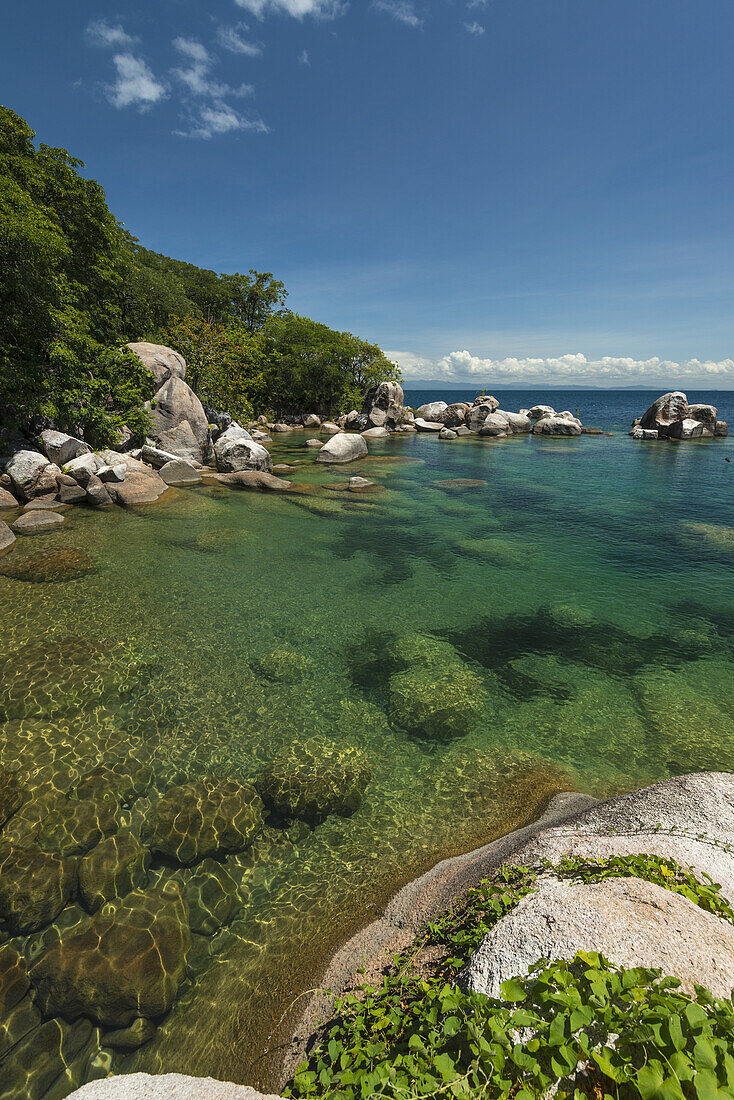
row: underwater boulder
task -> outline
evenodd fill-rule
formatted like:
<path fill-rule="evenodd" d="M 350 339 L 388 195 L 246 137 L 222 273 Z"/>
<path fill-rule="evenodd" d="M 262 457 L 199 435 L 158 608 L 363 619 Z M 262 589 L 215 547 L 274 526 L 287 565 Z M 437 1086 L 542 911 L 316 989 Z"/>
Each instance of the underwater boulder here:
<path fill-rule="evenodd" d="M 206 936 L 210 936 L 229 923 L 241 904 L 236 881 L 223 865 L 210 858 L 201 862 L 185 881 L 183 888 L 191 931 Z"/>
<path fill-rule="evenodd" d="M 353 747 L 311 741 L 293 745 L 274 759 L 256 780 L 256 786 L 267 807 L 286 816 L 298 817 L 313 823 L 323 821 L 330 813 L 348 817 L 358 808 L 365 789 L 371 778 L 371 768 L 361 752 Z"/>
<path fill-rule="evenodd" d="M 62 796 L 53 800 L 48 812 L 41 822 L 35 839 L 37 846 L 43 850 L 66 856 L 80 855 L 90 850 L 103 838 L 117 830 L 117 804 L 107 799 L 67 799 Z"/>
<path fill-rule="evenodd" d="M 168 1011 L 174 1002 L 185 975 L 190 936 L 180 884 L 169 882 L 159 891 L 135 890 L 122 899 L 107 903 L 94 915 L 83 920 L 65 932 L 45 950 L 29 973 L 41 1011 L 47 1016 L 60 1016 L 71 1022 L 84 1015 L 106 1027 L 127 1027 L 137 1018 L 156 1019 Z"/>
<path fill-rule="evenodd" d="M 0 842 L 0 916 L 13 934 L 26 934 L 37 931 L 53 921 L 63 909 L 76 887 L 77 869 L 76 860 L 30 847 L 23 848 Z"/>
<path fill-rule="evenodd" d="M 445 667 L 416 664 L 390 677 L 388 713 L 392 722 L 414 736 L 431 740 L 445 740 L 462 736 L 469 731 L 482 715 L 485 699 L 484 686 L 481 677 L 468 668 L 457 663 Z"/>
<path fill-rule="evenodd" d="M 0 829 L 23 804 L 27 796 L 26 790 L 18 780 L 15 774 L 0 764 Z"/>
<path fill-rule="evenodd" d="M 278 646 L 252 661 L 253 670 L 259 675 L 271 681 L 287 683 L 295 683 L 305 678 L 312 670 L 313 664 L 310 658 L 291 646 L 285 644 Z"/>
<path fill-rule="evenodd" d="M 78 871 L 79 891 L 84 904 L 89 913 L 94 913 L 105 903 L 124 896 L 143 885 L 151 860 L 150 853 L 135 836 L 129 833 L 119 833 L 101 841 L 80 861 Z"/>
<path fill-rule="evenodd" d="M 235 853 L 246 848 L 263 827 L 262 802 L 255 789 L 236 780 L 209 776 L 199 781 L 171 787 L 155 806 L 149 829 L 151 850 L 187 865 L 219 853 Z"/>

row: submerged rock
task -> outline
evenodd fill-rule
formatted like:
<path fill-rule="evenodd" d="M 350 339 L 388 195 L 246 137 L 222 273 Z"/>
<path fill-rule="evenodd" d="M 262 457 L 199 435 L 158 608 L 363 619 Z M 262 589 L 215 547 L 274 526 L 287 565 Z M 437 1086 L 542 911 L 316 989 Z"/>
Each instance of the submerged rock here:
<path fill-rule="evenodd" d="M 275 682 L 295 683 L 305 678 L 313 670 L 313 663 L 310 658 L 293 647 L 283 643 L 252 661 L 252 667 L 260 675 Z"/>
<path fill-rule="evenodd" d="M 170 788 L 155 807 L 150 828 L 151 849 L 186 865 L 221 852 L 230 853 L 243 851 L 263 829 L 262 801 L 254 788 L 232 779 L 208 777 L 202 780 Z"/>
<path fill-rule="evenodd" d="M 27 792 L 14 773 L 4 766 L 0 764 L 0 829 L 23 804 L 27 797 Z"/>
<path fill-rule="evenodd" d="M 365 457 L 368 453 L 367 444 L 360 434 L 344 432 L 331 437 L 319 451 L 316 460 L 317 462 L 344 463 Z"/>
<path fill-rule="evenodd" d="M 214 935 L 222 927 L 229 924 L 241 903 L 236 882 L 223 865 L 212 859 L 205 859 L 186 880 L 183 887 L 189 922 L 192 932 L 208 936 Z"/>
<path fill-rule="evenodd" d="M 99 1031 L 87 1020 L 81 1020 L 72 1025 L 55 1018 L 28 1031 L 12 1049 L 4 1060 L 0 1072 L 3 1099 L 20 1097 L 24 1100 L 58 1100 L 87 1079 L 88 1063 L 99 1043 Z"/>
<path fill-rule="evenodd" d="M 0 565 L 0 573 L 11 578 L 29 582 L 42 583 L 76 579 L 93 572 L 95 567 L 89 555 L 84 551 L 71 547 L 57 546 L 20 557 L 14 555 L 12 559 Z"/>
<path fill-rule="evenodd" d="M 0 916 L 12 933 L 25 935 L 39 930 L 55 919 L 67 903 L 76 885 L 76 861 L 31 847 L 21 848 L 0 841 Z"/>
<path fill-rule="evenodd" d="M 27 536 L 47 532 L 63 525 L 66 517 L 52 510 L 41 509 L 24 513 L 13 522 L 12 528 L 15 533 Z"/>
<path fill-rule="evenodd" d="M 467 733 L 480 717 L 484 706 L 484 689 L 482 679 L 469 668 L 456 663 L 445 667 L 433 665 L 411 667 L 390 677 L 388 714 L 393 723 L 420 738 L 442 740 L 459 737 Z"/>
<path fill-rule="evenodd" d="M 363 755 L 354 747 L 312 741 L 301 744 L 295 744 L 275 758 L 258 777 L 256 785 L 266 805 L 281 814 L 300 818 L 317 824 L 331 813 L 349 817 L 358 807 L 365 789 L 371 778 L 371 768 Z"/>
<path fill-rule="evenodd" d="M 12 530 L 4 521 L 0 520 L 0 555 L 1 555 L 10 549 L 16 541 L 16 537 Z"/>
<path fill-rule="evenodd" d="M 135 890 L 122 899 L 107 903 L 96 913 L 61 934 L 58 940 L 46 949 L 31 969 L 30 976 L 39 1006 L 45 1016 L 60 1016 L 71 1022 L 84 1015 L 104 1026 L 127 1027 L 137 1018 L 157 1019 L 171 1008 L 185 975 L 186 958 L 190 943 L 185 904 L 178 883 L 170 882 L 159 891 Z"/>
<path fill-rule="evenodd" d="M 85 906 L 90 913 L 94 913 L 104 904 L 116 898 L 123 897 L 144 884 L 151 861 L 150 853 L 131 833 L 119 833 L 100 842 L 80 862 L 78 870 L 79 890 Z"/>
<path fill-rule="evenodd" d="M 104 1046 L 125 1052 L 137 1049 L 149 1041 L 154 1035 L 157 1029 L 155 1022 L 139 1016 L 126 1028 L 106 1032 L 103 1039 Z"/>

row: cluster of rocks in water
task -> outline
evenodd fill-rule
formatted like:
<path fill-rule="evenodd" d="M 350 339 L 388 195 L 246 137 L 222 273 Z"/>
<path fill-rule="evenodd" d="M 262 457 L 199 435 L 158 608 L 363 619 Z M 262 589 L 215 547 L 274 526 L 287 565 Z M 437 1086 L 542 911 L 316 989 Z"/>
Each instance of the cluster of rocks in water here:
<path fill-rule="evenodd" d="M 266 856 L 277 834 L 316 827 L 331 814 L 350 816 L 358 807 L 372 773 L 368 763 L 356 749 L 314 739 L 282 751 L 253 781 L 214 775 L 178 781 L 162 788 L 151 766 L 131 757 L 110 758 L 81 774 L 56 766 L 41 775 L 0 765 L 0 1095 L 35 1100 L 57 1100 L 82 1083 L 107 1076 L 116 1058 L 147 1043 L 188 984 L 200 974 L 216 951 L 216 942 L 241 912 L 255 863 Z M 7 719 L 13 712 L 12 691 L 4 693 L 0 707 Z M 16 737 L 33 719 L 16 720 Z"/>
<path fill-rule="evenodd" d="M 636 440 L 663 440 L 684 441 L 698 439 L 722 438 L 728 436 L 728 426 L 726 422 L 718 419 L 718 409 L 712 405 L 696 403 L 689 404 L 686 394 L 679 390 L 661 395 L 647 410 L 643 416 L 635 419 L 629 434 Z"/>

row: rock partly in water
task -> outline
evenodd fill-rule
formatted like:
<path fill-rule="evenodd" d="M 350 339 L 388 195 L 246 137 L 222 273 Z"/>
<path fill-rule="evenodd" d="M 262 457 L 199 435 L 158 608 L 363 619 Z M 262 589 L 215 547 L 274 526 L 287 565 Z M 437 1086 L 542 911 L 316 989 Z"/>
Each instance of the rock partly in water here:
<path fill-rule="evenodd" d="M 658 398 L 647 410 L 641 418 L 639 426 L 643 429 L 650 429 L 659 431 L 660 437 L 666 437 L 670 426 L 687 416 L 688 404 L 686 395 L 680 391 L 673 391 L 665 394 Z"/>
<path fill-rule="evenodd" d="M 367 444 L 360 434 L 344 432 L 338 435 L 334 435 L 320 450 L 317 456 L 317 462 L 344 463 L 367 457 L 368 452 Z"/>
<path fill-rule="evenodd" d="M 502 415 L 498 413 L 489 413 L 485 418 L 478 430 L 479 436 L 485 436 L 501 438 L 508 436 L 511 432 L 509 424 L 506 418 Z"/>
<path fill-rule="evenodd" d="M 185 420 L 176 426 L 158 434 L 157 441 L 160 448 L 171 455 L 192 462 L 201 462 L 202 448 L 189 422 Z"/>
<path fill-rule="evenodd" d="M 183 459 L 175 459 L 165 463 L 159 472 L 159 476 L 167 485 L 180 486 L 199 484 L 202 480 L 201 476 L 191 463 Z"/>
<path fill-rule="evenodd" d="M 108 483 L 108 492 L 116 504 L 124 506 L 132 506 L 153 503 L 167 490 L 168 486 L 157 473 L 149 469 L 144 472 L 136 468 L 128 466 L 124 482 L 118 484 Z"/>
<path fill-rule="evenodd" d="M 214 476 L 215 481 L 235 489 L 259 492 L 285 492 L 292 491 L 294 487 L 293 483 L 289 481 L 262 470 L 243 470 L 238 472 L 219 474 Z"/>
<path fill-rule="evenodd" d="M 135 890 L 125 897 L 106 904 L 93 916 L 86 918 L 61 935 L 40 957 L 29 972 L 37 1002 L 45 1016 L 59 1016 L 72 1022 L 83 1015 L 107 1027 L 126 1027 L 136 1018 L 157 1019 L 169 1010 L 175 1000 L 184 977 L 190 938 L 185 905 L 179 884 L 169 881 L 160 891 Z"/>
<path fill-rule="evenodd" d="M 46 457 L 39 452 L 28 450 L 22 450 L 15 452 L 6 467 L 6 472 L 10 478 L 14 495 L 20 500 L 27 501 L 35 495 L 36 487 L 42 472 L 49 463 Z"/>
<path fill-rule="evenodd" d="M 315 740 L 292 745 L 269 764 L 256 781 L 257 788 L 268 808 L 286 816 L 297 817 L 316 824 L 331 814 L 349 816 L 358 808 L 365 789 L 371 778 L 371 768 L 363 755 L 355 747 L 324 743 Z"/>
<path fill-rule="evenodd" d="M 18 500 L 14 497 L 10 491 L 4 488 L 0 487 L 0 510 L 5 510 L 16 509 L 20 507 Z"/>
<path fill-rule="evenodd" d="M 231 853 L 244 850 L 261 831 L 263 826 L 262 802 L 254 788 L 232 779 L 208 777 L 202 780 L 170 788 L 155 807 L 150 828 L 150 842 L 152 850 L 186 865 L 220 853 Z"/>
<path fill-rule="evenodd" d="M 419 432 L 439 434 L 443 429 L 443 424 L 439 421 L 429 421 L 421 417 L 416 417 L 414 424 L 415 429 Z"/>
<path fill-rule="evenodd" d="M 481 678 L 469 668 L 456 662 L 445 666 L 433 665 L 423 666 L 417 664 L 390 677 L 388 714 L 392 722 L 417 738 L 440 741 L 462 736 L 472 728 L 481 716 L 485 701 L 484 687 Z"/>
<path fill-rule="evenodd" d="M 16 540 L 16 536 L 11 528 L 4 521 L 0 520 L 0 556 L 6 552 L 12 547 Z"/>
<path fill-rule="evenodd" d="M 251 470 L 272 471 L 272 459 L 266 448 L 253 440 L 249 432 L 238 425 L 234 424 L 219 436 L 214 445 L 214 452 L 217 470 L 224 473 Z"/>
<path fill-rule="evenodd" d="M 177 376 L 171 376 L 155 394 L 151 415 L 153 426 L 153 432 L 156 437 L 179 426 L 183 421 L 187 421 L 197 442 L 197 460 L 202 461 L 208 449 L 209 441 L 208 419 L 199 399 L 187 383 Z"/>
<path fill-rule="evenodd" d="M 577 420 L 573 419 L 563 418 L 559 416 L 545 416 L 536 420 L 532 430 L 534 435 L 541 435 L 551 437 L 575 437 L 581 435 L 581 425 Z"/>
<path fill-rule="evenodd" d="M 63 525 L 65 521 L 64 516 L 53 510 L 42 509 L 24 513 L 12 523 L 12 528 L 15 533 L 27 536 L 42 533 L 53 530 Z"/>
<path fill-rule="evenodd" d="M 686 440 L 703 437 L 704 431 L 703 424 L 689 417 L 674 422 L 668 427 L 667 434 L 668 439 L 681 440 Z"/>
<path fill-rule="evenodd" d="M 446 402 L 440 400 L 423 404 L 415 410 L 414 418 L 443 425 L 446 419 L 447 411 L 449 407 Z"/>
<path fill-rule="evenodd" d="M 99 478 L 97 475 L 92 475 L 89 479 L 86 486 L 86 499 L 88 503 L 94 506 L 100 506 L 107 505 L 112 503 L 112 498 L 104 483 Z"/>

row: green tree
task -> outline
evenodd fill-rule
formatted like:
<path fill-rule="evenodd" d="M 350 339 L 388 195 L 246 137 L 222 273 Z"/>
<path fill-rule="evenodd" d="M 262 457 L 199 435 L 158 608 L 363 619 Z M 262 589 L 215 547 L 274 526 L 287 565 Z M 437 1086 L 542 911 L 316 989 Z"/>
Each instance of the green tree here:
<path fill-rule="evenodd" d="M 248 332 L 253 333 L 262 328 L 270 317 L 284 306 L 287 292 L 283 283 L 275 278 L 271 272 L 261 273 L 250 268 L 249 275 L 235 274 L 222 276 L 223 283 L 229 296 L 230 313 L 233 320 L 240 323 Z"/>

